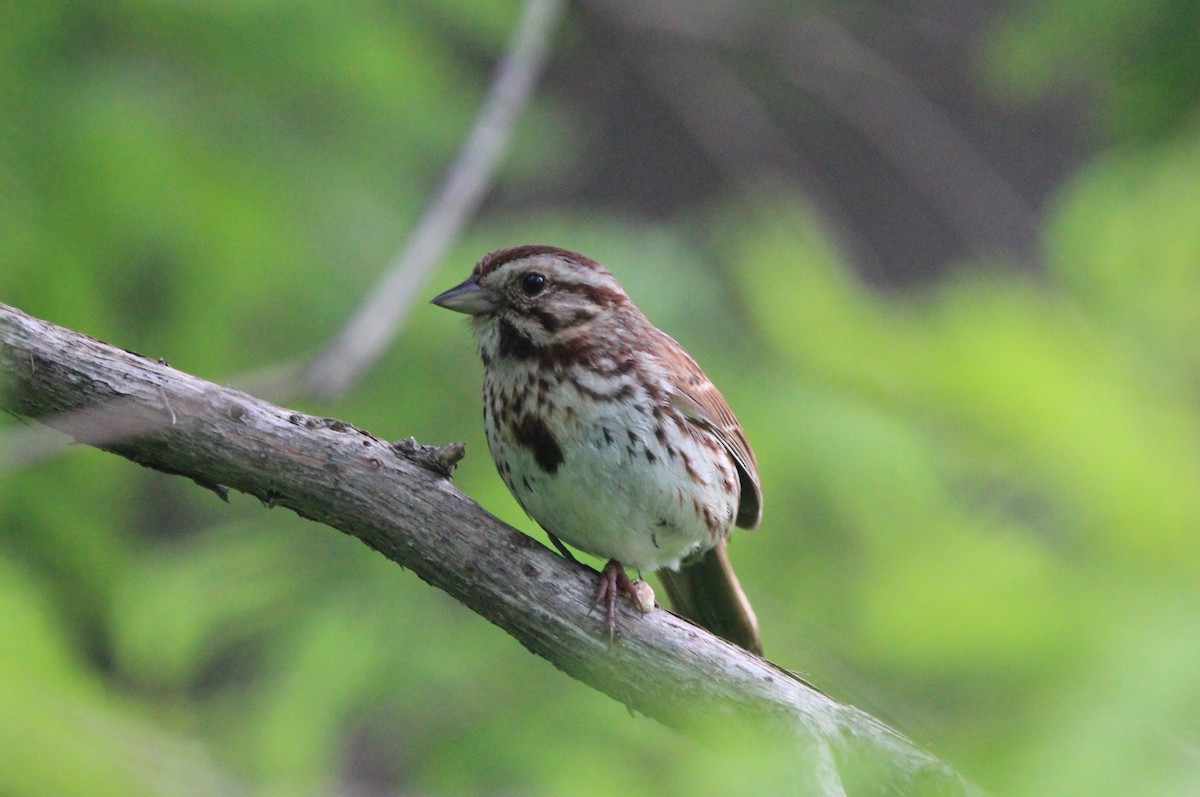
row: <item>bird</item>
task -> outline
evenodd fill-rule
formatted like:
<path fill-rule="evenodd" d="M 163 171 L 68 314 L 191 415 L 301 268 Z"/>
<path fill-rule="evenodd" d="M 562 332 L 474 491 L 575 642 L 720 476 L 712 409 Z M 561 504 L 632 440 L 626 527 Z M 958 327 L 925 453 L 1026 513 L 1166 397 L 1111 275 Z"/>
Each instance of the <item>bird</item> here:
<path fill-rule="evenodd" d="M 618 594 L 626 593 L 636 610 L 651 612 L 654 599 L 624 569 L 657 572 L 676 612 L 749 651 L 761 654 L 762 646 L 756 615 L 731 565 L 727 542 L 733 528 L 757 528 L 762 517 L 762 490 L 756 459 L 745 432 L 720 392 L 681 346 L 647 319 L 607 268 L 583 254 L 548 245 L 523 245 L 492 251 L 480 260 L 465 281 L 433 298 L 432 304 L 468 315 L 483 365 L 483 415 L 487 443 L 500 476 L 524 511 L 543 528 L 558 551 L 573 559 L 569 546 L 605 560 L 593 606 L 604 603 L 610 638 L 616 623 Z"/>

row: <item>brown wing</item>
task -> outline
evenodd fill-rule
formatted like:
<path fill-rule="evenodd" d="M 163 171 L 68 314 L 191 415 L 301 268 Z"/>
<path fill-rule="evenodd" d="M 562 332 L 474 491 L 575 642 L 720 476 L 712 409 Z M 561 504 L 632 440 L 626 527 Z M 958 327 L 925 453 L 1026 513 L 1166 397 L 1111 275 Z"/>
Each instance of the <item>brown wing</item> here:
<path fill-rule="evenodd" d="M 740 498 L 736 526 L 744 528 L 755 528 L 761 520 L 762 508 L 761 486 L 755 457 L 743 429 L 724 398 L 691 357 L 670 337 L 660 333 L 671 344 L 661 348 L 670 355 L 668 363 L 675 392 L 671 398 L 672 403 L 691 422 L 713 434 L 734 459 L 741 483 Z"/>

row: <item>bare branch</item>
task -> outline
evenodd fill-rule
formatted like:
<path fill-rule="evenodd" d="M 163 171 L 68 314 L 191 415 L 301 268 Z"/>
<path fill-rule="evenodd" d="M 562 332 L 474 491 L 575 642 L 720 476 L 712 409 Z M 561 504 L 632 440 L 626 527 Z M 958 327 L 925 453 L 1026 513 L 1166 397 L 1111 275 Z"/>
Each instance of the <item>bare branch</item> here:
<path fill-rule="evenodd" d="M 516 122 L 530 98 L 565 3 L 561 0 L 526 0 L 522 15 L 472 130 L 434 199 L 428 204 L 406 244 L 373 287 L 364 304 L 301 374 L 302 389 L 327 402 L 345 394 L 379 358 L 401 327 L 423 284 L 480 204 Z"/>
<path fill-rule="evenodd" d="M 290 411 L 0 305 L 0 375 L 4 384 L 3 407 L 60 428 L 80 440 L 152 468 L 189 477 L 206 486 L 224 485 L 348 533 L 457 599 L 566 673 L 682 733 L 703 736 L 705 728 L 751 726 L 763 744 L 778 744 L 785 757 L 780 767 L 795 767 L 799 794 L 845 795 L 848 781 L 858 793 L 966 795 L 977 793 L 948 767 L 866 713 L 832 700 L 794 675 L 662 609 L 642 617 L 623 606 L 617 642 L 611 644 L 599 618 L 589 613 L 595 573 L 553 552 L 491 516 L 457 490 L 439 470 L 453 465 L 461 451 L 428 452 L 413 443 L 393 445 L 340 421 L 317 418 Z"/>

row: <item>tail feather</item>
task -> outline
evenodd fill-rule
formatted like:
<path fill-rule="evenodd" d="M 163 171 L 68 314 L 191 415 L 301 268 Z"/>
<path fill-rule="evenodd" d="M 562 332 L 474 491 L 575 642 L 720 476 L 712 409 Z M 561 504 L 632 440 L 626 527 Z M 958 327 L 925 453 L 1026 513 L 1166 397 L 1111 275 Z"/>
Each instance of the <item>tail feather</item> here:
<path fill-rule="evenodd" d="M 728 556 L 725 543 L 721 542 L 697 560 L 685 564 L 677 571 L 661 570 L 657 573 L 665 588 L 675 611 L 720 636 L 752 652 L 761 655 L 762 645 L 755 614 L 734 572 Z"/>

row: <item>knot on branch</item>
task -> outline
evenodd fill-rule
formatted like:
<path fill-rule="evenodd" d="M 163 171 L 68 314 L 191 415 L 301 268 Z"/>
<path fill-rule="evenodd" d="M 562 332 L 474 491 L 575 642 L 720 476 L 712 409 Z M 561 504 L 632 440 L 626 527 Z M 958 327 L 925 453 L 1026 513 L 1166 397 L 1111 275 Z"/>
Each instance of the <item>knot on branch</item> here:
<path fill-rule="evenodd" d="M 391 444 L 392 450 L 398 455 L 430 471 L 449 479 L 458 464 L 465 456 L 466 448 L 465 443 L 455 442 L 442 446 L 419 444 L 414 438 L 410 437 Z"/>

